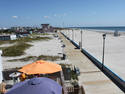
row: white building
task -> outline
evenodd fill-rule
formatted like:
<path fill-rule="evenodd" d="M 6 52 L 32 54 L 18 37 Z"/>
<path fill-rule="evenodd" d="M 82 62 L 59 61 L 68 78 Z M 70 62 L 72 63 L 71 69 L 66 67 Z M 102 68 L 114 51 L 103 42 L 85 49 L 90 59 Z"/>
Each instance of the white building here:
<path fill-rule="evenodd" d="M 16 40 L 17 39 L 16 35 L 0 35 L 0 40 Z"/>
<path fill-rule="evenodd" d="M 16 35 L 10 35 L 10 39 L 12 40 L 16 40 L 17 39 Z"/>

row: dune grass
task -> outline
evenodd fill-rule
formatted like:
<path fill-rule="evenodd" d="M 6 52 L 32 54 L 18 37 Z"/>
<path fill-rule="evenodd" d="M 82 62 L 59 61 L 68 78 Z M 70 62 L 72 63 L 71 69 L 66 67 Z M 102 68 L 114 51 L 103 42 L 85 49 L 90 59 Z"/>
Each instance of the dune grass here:
<path fill-rule="evenodd" d="M 36 36 L 38 37 L 34 37 L 30 38 L 32 37 L 27 37 L 19 38 L 15 40 L 3 40 L 5 41 L 0 40 L 0 45 L 8 43 L 23 42 L 29 42 L 42 40 L 40 41 L 49 40 L 52 38 L 48 37 L 40 37 Z"/>
<path fill-rule="evenodd" d="M 14 40 L 12 40 L 0 41 L 0 44 L 11 43 L 17 43 L 15 45 L 7 47 L 1 47 L 0 49 L 4 51 L 3 52 L 2 56 L 20 56 L 25 54 L 25 52 L 24 51 L 28 48 L 32 46 L 33 45 L 31 45 L 25 42 L 39 41 L 49 40 L 52 38 L 48 37 L 35 37 L 37 36 L 30 38 L 32 37 L 25 37 Z"/>
<path fill-rule="evenodd" d="M 23 62 L 33 60 L 33 61 L 36 60 L 37 57 L 35 56 L 28 56 L 23 58 L 17 59 L 12 59 L 7 61 L 12 62 L 20 61 Z"/>
<path fill-rule="evenodd" d="M 23 62 L 33 60 L 33 61 L 40 60 L 46 60 L 55 61 L 61 58 L 58 56 L 49 56 L 45 55 L 41 55 L 39 56 L 28 56 L 24 58 L 16 59 L 8 60 L 9 62 L 22 61 Z"/>
<path fill-rule="evenodd" d="M 3 52 L 2 56 L 20 56 L 26 53 L 23 51 L 31 46 L 33 45 L 31 45 L 23 42 L 19 42 L 21 43 L 18 43 L 12 46 L 6 47 L 4 47 L 2 48 Z"/>
<path fill-rule="evenodd" d="M 32 33 L 31 36 L 42 35 L 51 35 L 48 33 L 38 33 L 40 34 L 36 33 Z"/>
<path fill-rule="evenodd" d="M 20 42 L 29 42 L 42 40 L 48 40 L 52 38 L 46 37 L 32 37 L 34 38 L 28 37 L 22 37 L 24 38 L 20 38 L 16 40 L 12 40 L 8 41 L 9 43 Z"/>
<path fill-rule="evenodd" d="M 51 56 L 41 55 L 37 57 L 37 60 L 42 60 L 40 59 L 45 60 L 49 60 L 54 61 L 60 59 L 60 57 L 58 56 Z"/>

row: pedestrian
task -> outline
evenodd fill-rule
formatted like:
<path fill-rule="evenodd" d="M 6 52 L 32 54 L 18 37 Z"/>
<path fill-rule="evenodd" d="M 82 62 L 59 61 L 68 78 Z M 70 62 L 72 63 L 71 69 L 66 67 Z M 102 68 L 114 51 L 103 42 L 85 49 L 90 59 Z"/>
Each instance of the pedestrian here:
<path fill-rule="evenodd" d="M 6 84 L 3 79 L 2 82 L 0 85 L 0 94 L 5 94 L 6 92 Z"/>

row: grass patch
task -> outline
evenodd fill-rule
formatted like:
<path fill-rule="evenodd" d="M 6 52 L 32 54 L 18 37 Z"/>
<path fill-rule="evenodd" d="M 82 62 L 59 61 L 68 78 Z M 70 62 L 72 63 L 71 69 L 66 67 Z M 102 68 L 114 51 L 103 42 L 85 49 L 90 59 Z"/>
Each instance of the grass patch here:
<path fill-rule="evenodd" d="M 41 40 L 49 40 L 52 38 L 48 37 L 32 37 L 34 38 L 26 37 L 22 37 L 24 38 L 15 39 L 17 40 L 12 40 L 0 41 L 0 44 L 11 43 L 15 43 L 16 41 L 17 44 L 12 46 L 6 47 L 1 47 L 0 49 L 4 50 L 3 51 L 2 57 L 3 56 L 18 56 L 23 55 L 25 50 L 31 46 L 32 45 L 25 43 L 28 42 L 29 42 Z"/>
<path fill-rule="evenodd" d="M 35 56 L 28 56 L 24 58 L 17 59 L 7 60 L 10 62 L 20 61 L 24 62 L 25 61 L 36 60 L 37 57 Z"/>
<path fill-rule="evenodd" d="M 0 45 L 8 43 L 8 41 L 4 41 L 0 40 Z"/>
<path fill-rule="evenodd" d="M 29 42 L 43 40 L 41 41 L 46 40 L 50 40 L 52 38 L 48 37 L 37 37 L 39 36 L 35 37 L 37 36 L 34 37 L 30 38 L 32 37 L 27 37 L 19 38 L 15 40 L 8 40 L 0 41 L 0 45 L 8 43 L 23 42 Z"/>
<path fill-rule="evenodd" d="M 26 37 L 22 37 L 24 38 L 20 38 L 16 40 L 10 40 L 4 41 L 0 41 L 0 44 L 11 43 L 17 43 L 15 45 L 7 47 L 0 47 L 1 50 L 3 50 L 3 52 L 2 56 L 20 56 L 24 54 L 25 54 L 24 51 L 31 46 L 32 46 L 32 45 L 25 43 L 28 42 L 29 42 L 41 40 L 49 40 L 52 38 L 48 37 L 32 37 L 34 38 Z"/>
<path fill-rule="evenodd" d="M 29 42 L 41 40 L 48 40 L 52 38 L 46 37 L 32 37 L 34 38 L 26 37 L 22 37 L 24 38 L 20 38 L 16 40 L 12 40 L 8 41 L 9 43 L 20 42 Z"/>
<path fill-rule="evenodd" d="M 54 61 L 60 59 L 60 57 L 58 56 L 51 56 L 41 55 L 37 57 L 37 60 L 42 60 L 40 59 L 45 60 L 49 60 Z"/>
<path fill-rule="evenodd" d="M 33 61 L 40 60 L 46 60 L 55 61 L 61 58 L 58 56 L 52 56 L 40 55 L 41 56 L 36 57 L 38 56 L 28 56 L 24 58 L 16 59 L 8 60 L 9 62 L 22 61 L 23 62 L 33 60 Z"/>
<path fill-rule="evenodd" d="M 31 34 L 31 36 L 42 35 L 51 35 L 48 33 L 38 33 L 40 34 L 36 33 L 32 33 L 34 34 Z"/>
<path fill-rule="evenodd" d="M 25 50 L 31 46 L 33 45 L 31 45 L 23 42 L 19 42 L 21 43 L 18 43 L 15 45 L 8 47 L 6 47 L 2 48 L 3 52 L 2 56 L 20 56 L 26 53 L 23 51 Z"/>

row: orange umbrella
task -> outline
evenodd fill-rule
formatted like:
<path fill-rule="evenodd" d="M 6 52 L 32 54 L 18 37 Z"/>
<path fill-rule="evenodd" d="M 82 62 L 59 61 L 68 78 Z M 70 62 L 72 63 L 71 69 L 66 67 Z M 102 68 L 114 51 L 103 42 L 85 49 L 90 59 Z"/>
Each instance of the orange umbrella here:
<path fill-rule="evenodd" d="M 45 61 L 41 60 L 37 61 L 33 63 L 26 65 L 19 70 L 18 71 L 28 74 L 46 74 L 58 72 L 62 70 L 61 66 L 57 64 Z"/>

